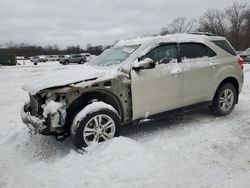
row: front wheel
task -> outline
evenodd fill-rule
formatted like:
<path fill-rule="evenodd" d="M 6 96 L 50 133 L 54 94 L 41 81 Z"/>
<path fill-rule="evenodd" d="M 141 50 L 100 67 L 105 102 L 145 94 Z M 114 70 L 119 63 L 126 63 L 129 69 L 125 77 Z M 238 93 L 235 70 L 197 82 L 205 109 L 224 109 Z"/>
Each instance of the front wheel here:
<path fill-rule="evenodd" d="M 79 64 L 84 64 L 86 62 L 84 60 L 80 60 Z"/>
<path fill-rule="evenodd" d="M 235 88 L 235 86 L 230 83 L 226 83 L 219 88 L 215 95 L 211 109 L 214 114 L 218 116 L 222 116 L 230 114 L 234 108 L 236 103 L 237 97 L 237 92 Z"/>
<path fill-rule="evenodd" d="M 90 146 L 91 144 L 105 141 L 117 136 L 119 136 L 119 131 L 121 124 L 120 117 L 115 109 L 111 106 L 105 103 L 101 102 L 95 102 L 88 105 L 82 110 L 78 113 L 74 119 L 71 129 L 71 134 L 72 140 L 75 146 L 79 149 Z"/>

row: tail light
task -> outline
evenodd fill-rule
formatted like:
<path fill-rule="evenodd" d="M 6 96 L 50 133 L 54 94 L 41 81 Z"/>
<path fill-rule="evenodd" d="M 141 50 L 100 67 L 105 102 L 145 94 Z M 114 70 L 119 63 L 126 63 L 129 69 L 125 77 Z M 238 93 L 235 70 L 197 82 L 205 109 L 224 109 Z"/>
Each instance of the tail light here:
<path fill-rule="evenodd" d="M 243 70 L 244 68 L 244 60 L 240 57 L 238 57 L 238 64 L 239 64 L 241 69 Z"/>

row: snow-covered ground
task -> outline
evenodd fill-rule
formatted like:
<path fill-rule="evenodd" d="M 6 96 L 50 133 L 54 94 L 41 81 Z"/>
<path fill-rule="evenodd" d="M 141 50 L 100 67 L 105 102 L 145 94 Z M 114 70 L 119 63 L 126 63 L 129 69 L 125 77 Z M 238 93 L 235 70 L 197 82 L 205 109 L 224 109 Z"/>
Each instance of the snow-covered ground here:
<path fill-rule="evenodd" d="M 30 64 L 24 66 L 8 67 L 0 67 L 0 172 L 0 187 L 28 188 L 41 187 L 92 187 L 135 188 L 139 187 L 178 188 L 250 188 L 250 65 L 245 65 L 245 82 L 239 103 L 231 115 L 224 117 L 216 118 L 205 109 L 169 117 L 165 120 L 149 122 L 135 126 L 124 127 L 120 137 L 98 145 L 92 146 L 82 155 L 73 149 L 70 139 L 63 142 L 57 142 L 51 137 L 29 135 L 27 127 L 21 122 L 19 111 L 24 101 L 28 99 L 28 94 L 20 88 L 23 84 L 46 74 L 51 71 L 55 71 L 66 67 L 54 62 L 49 63 L 42 63 L 37 66 Z M 72 67 L 81 68 L 82 65 L 68 65 Z"/>

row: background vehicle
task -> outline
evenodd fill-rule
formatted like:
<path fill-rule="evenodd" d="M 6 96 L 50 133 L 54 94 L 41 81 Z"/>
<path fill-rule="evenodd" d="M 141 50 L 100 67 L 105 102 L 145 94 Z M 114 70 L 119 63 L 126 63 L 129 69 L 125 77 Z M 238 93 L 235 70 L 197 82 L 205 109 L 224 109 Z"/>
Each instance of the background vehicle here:
<path fill-rule="evenodd" d="M 46 56 L 44 55 L 40 55 L 42 56 L 34 56 L 30 58 L 30 61 L 35 63 L 40 62 L 47 62 L 48 60 Z"/>
<path fill-rule="evenodd" d="M 239 54 L 242 59 L 247 63 L 250 63 L 250 48 L 247 49 L 243 52 Z"/>
<path fill-rule="evenodd" d="M 30 59 L 31 62 L 37 62 L 38 60 L 38 56 L 31 56 Z"/>
<path fill-rule="evenodd" d="M 71 63 L 75 63 L 82 64 L 86 62 L 87 61 L 85 56 L 83 55 L 78 54 L 75 54 L 71 55 L 65 55 L 64 57 L 60 58 L 60 63 L 65 65 Z"/>
<path fill-rule="evenodd" d="M 24 89 L 28 91 L 30 96 L 30 102 L 26 104 L 21 112 L 23 120 L 34 134 L 54 135 L 64 138 L 71 136 L 74 144 L 78 148 L 86 147 L 95 142 L 102 142 L 119 135 L 120 126 L 139 122 L 145 119 L 157 118 L 174 111 L 184 111 L 203 106 L 209 107 L 216 116 L 223 116 L 231 113 L 238 101 L 238 97 L 243 84 L 243 61 L 224 37 L 213 36 L 199 33 L 199 35 L 191 34 L 177 34 L 164 36 L 143 38 L 118 42 L 115 46 L 107 50 L 90 62 L 88 66 L 84 66 L 71 71 L 65 69 L 57 73 L 58 79 L 55 79 L 55 75 L 44 80 L 38 80 L 34 83 L 26 85 Z"/>
<path fill-rule="evenodd" d="M 57 55 L 48 55 L 47 57 L 48 61 L 59 61 L 59 56 Z"/>
<path fill-rule="evenodd" d="M 16 56 L 16 60 L 24 60 L 27 59 L 23 56 Z"/>
<path fill-rule="evenodd" d="M 91 53 L 82 53 L 80 54 L 86 57 L 86 61 L 89 62 L 94 58 L 97 56 L 93 55 L 89 54 Z"/>

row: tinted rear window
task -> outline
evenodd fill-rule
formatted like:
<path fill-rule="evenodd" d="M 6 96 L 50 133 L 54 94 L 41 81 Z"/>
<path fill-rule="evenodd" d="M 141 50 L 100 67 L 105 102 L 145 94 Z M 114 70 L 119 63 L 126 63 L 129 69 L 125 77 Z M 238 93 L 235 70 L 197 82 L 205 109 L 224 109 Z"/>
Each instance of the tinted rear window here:
<path fill-rule="evenodd" d="M 236 56 L 237 55 L 235 51 L 226 40 L 219 40 L 215 41 L 211 41 L 216 45 L 230 54 Z"/>
<path fill-rule="evenodd" d="M 190 58 L 198 58 L 202 57 L 207 56 L 207 51 L 206 46 L 202 45 L 203 44 L 187 43 L 182 43 L 184 44 L 180 44 L 181 56 L 181 57 Z"/>

